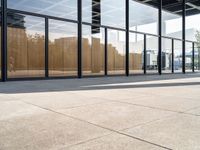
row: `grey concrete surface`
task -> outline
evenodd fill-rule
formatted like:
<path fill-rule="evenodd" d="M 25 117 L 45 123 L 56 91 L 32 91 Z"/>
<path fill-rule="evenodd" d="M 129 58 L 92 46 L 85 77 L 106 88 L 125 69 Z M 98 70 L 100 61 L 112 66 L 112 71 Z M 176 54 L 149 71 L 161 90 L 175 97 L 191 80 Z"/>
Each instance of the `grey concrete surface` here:
<path fill-rule="evenodd" d="M 190 74 L 156 75 L 139 76 L 121 77 L 112 77 L 94 78 L 55 80 L 23 81 L 0 83 L 0 150 L 97 150 L 156 150 L 165 149 L 188 150 L 196 150 L 200 149 L 200 73 Z"/>

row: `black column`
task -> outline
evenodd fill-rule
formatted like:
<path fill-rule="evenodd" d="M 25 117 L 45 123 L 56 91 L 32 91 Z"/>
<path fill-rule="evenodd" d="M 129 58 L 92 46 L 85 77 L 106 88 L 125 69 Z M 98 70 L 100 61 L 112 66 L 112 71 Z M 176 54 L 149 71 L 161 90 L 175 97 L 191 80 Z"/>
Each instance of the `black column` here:
<path fill-rule="evenodd" d="M 108 59 L 108 54 L 107 50 L 108 52 L 107 41 L 108 43 L 107 38 L 107 28 L 105 28 L 105 76 L 109 75 L 108 74 L 107 71 L 108 73 L 107 67 L 108 69 L 108 63 L 107 65 Z"/>
<path fill-rule="evenodd" d="M 195 72 L 195 43 L 193 41 L 192 46 L 192 71 Z"/>
<path fill-rule="evenodd" d="M 172 73 L 174 73 L 174 39 L 172 39 Z"/>
<path fill-rule="evenodd" d="M 185 73 L 185 19 L 186 13 L 185 4 L 185 0 L 183 0 L 183 5 L 182 3 L 183 7 L 182 5 L 183 10 L 181 11 L 183 11 L 182 16 L 182 31 L 183 29 L 182 36 L 182 41 L 183 39 L 182 44 L 182 72 Z"/>
<path fill-rule="evenodd" d="M 144 33 L 144 48 L 143 57 L 143 61 L 144 65 L 143 63 L 144 74 L 146 74 L 146 63 L 147 65 L 146 60 L 146 54 L 147 56 L 146 49 L 146 35 Z"/>
<path fill-rule="evenodd" d="M 6 81 L 7 79 L 7 0 L 3 0 L 1 1 L 2 11 L 2 20 L 1 35 L 1 67 L 2 65 L 1 69 L 2 67 L 1 73 L 2 81 Z"/>
<path fill-rule="evenodd" d="M 126 0 L 126 76 L 129 76 L 129 0 Z"/>
<path fill-rule="evenodd" d="M 49 60 L 49 56 L 47 55 L 49 55 L 48 51 L 49 47 L 49 22 L 48 18 L 45 18 L 45 77 L 48 78 L 49 76 L 49 65 L 48 64 Z"/>
<path fill-rule="evenodd" d="M 159 30 L 159 41 L 158 46 L 159 44 L 158 49 L 159 47 L 158 54 L 158 72 L 161 76 L 162 72 L 162 0 L 159 0 L 159 28 L 158 26 Z"/>
<path fill-rule="evenodd" d="M 82 0 L 78 0 L 78 78 L 82 78 Z"/>

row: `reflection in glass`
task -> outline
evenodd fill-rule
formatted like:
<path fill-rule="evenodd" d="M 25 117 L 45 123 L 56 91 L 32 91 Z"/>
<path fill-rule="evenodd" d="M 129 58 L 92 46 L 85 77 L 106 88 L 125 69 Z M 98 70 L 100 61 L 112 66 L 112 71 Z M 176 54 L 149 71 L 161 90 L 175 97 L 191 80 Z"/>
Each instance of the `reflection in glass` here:
<path fill-rule="evenodd" d="M 18 10 L 31 12 L 41 14 L 53 16 L 70 19 L 77 20 L 77 0 L 7 0 L 8 6 L 8 8 L 16 9 Z"/>
<path fill-rule="evenodd" d="M 168 11 L 164 11 L 163 9 L 162 14 L 162 35 L 165 36 L 176 38 L 182 39 L 182 14 L 181 12 L 173 13 Z"/>
<path fill-rule="evenodd" d="M 129 69 L 130 73 L 136 74 L 139 73 L 143 73 L 143 67 L 144 63 L 143 62 L 144 46 L 144 35 L 140 34 L 130 33 L 129 36 Z"/>
<path fill-rule="evenodd" d="M 182 41 L 176 40 L 174 40 L 174 72 L 182 72 Z"/>
<path fill-rule="evenodd" d="M 158 9 L 147 5 L 142 3 L 135 0 L 131 0 L 129 6 L 129 12 L 130 20 L 129 18 L 130 26 L 130 30 L 142 32 L 154 34 L 158 34 Z"/>
<path fill-rule="evenodd" d="M 158 73 L 158 37 L 154 36 L 147 36 L 146 43 L 146 67 L 147 73 Z"/>
<path fill-rule="evenodd" d="M 108 74 L 125 74 L 125 32 L 121 31 L 113 30 L 108 30 L 108 46 L 107 44 L 108 50 Z"/>
<path fill-rule="evenodd" d="M 85 25 L 83 25 L 82 45 L 82 61 L 83 71 L 83 75 L 103 75 L 104 73 L 104 54 L 105 56 L 104 47 L 104 29 L 102 28 L 96 28 L 96 29 L 93 27 Z"/>
<path fill-rule="evenodd" d="M 49 23 L 49 76 L 77 76 L 77 26 L 76 24 L 62 21 L 52 20 L 50 18 Z"/>
<path fill-rule="evenodd" d="M 7 21 L 8 27 L 7 37 L 8 41 L 8 55 L 7 59 L 8 63 L 8 77 L 10 78 L 31 77 L 39 77 L 44 76 L 44 72 L 45 60 L 44 54 L 45 56 L 45 26 L 44 22 L 45 22 L 43 18 L 35 17 L 27 15 L 8 13 L 8 23 Z"/>
<path fill-rule="evenodd" d="M 88 22 L 94 24 L 98 24 L 115 27 L 121 28 L 125 28 L 125 1 L 123 0 L 86 0 L 82 0 L 82 10 L 83 22 Z"/>
<path fill-rule="evenodd" d="M 197 43 L 196 42 L 194 49 L 195 47 L 194 51 L 195 53 L 194 60 L 194 67 L 195 71 L 200 71 L 200 45 Z"/>
<path fill-rule="evenodd" d="M 186 40 L 195 41 L 199 42 L 200 40 L 200 35 L 199 37 L 200 31 L 200 12 L 198 8 L 199 4 L 198 6 L 194 6 L 198 3 L 195 3 L 195 0 L 192 4 L 192 2 L 188 2 L 187 5 L 187 7 L 191 7 L 194 9 L 186 9 L 186 26 L 185 24 L 186 28 L 185 32 L 186 36 Z"/>
<path fill-rule="evenodd" d="M 172 41 L 171 39 L 163 38 L 162 39 L 162 72 L 165 73 L 171 73 L 172 71 Z"/>
<path fill-rule="evenodd" d="M 188 72 L 192 72 L 192 68 L 193 64 L 192 66 L 193 59 L 192 59 L 193 45 L 191 42 L 186 42 L 185 57 L 185 70 Z"/>

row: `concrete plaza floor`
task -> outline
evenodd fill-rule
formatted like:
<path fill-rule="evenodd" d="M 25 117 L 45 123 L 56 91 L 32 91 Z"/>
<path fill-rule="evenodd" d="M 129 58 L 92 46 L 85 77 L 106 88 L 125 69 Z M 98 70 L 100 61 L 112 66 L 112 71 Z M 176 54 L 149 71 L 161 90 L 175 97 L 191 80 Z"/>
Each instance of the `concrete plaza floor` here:
<path fill-rule="evenodd" d="M 156 75 L 121 77 L 110 77 L 94 78 L 55 80 L 23 81 L 0 83 L 0 150 L 152 150 L 170 149 L 187 150 L 200 150 L 200 73 L 181 75 L 183 74 L 164 75 L 160 76 Z"/>

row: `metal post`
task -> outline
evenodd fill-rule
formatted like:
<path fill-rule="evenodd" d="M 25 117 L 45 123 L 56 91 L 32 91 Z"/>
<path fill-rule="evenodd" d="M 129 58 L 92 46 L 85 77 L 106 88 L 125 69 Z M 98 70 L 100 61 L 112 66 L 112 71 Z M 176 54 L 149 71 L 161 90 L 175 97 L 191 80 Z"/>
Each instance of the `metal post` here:
<path fill-rule="evenodd" d="M 105 63 L 104 61 L 105 65 L 105 68 L 104 66 L 105 72 L 105 76 L 109 75 L 108 74 L 108 68 L 107 70 L 108 66 L 107 62 L 109 61 L 107 61 L 108 57 L 108 54 L 107 56 L 108 53 L 107 54 L 108 49 L 107 43 L 108 45 L 107 41 L 108 43 L 107 38 L 107 28 L 105 28 Z"/>
<path fill-rule="evenodd" d="M 172 39 L 172 73 L 174 73 L 174 39 Z"/>
<path fill-rule="evenodd" d="M 160 0 L 159 3 L 159 41 L 158 46 L 159 44 L 158 48 L 159 46 L 158 55 L 158 72 L 161 76 L 162 72 L 162 0 Z"/>
<path fill-rule="evenodd" d="M 192 46 L 192 71 L 195 72 L 195 43 L 193 41 Z"/>
<path fill-rule="evenodd" d="M 129 0 L 126 0 L 126 76 L 129 76 Z"/>
<path fill-rule="evenodd" d="M 78 0 L 78 78 L 82 78 L 82 0 Z"/>
<path fill-rule="evenodd" d="M 2 42 L 1 47 L 1 73 L 2 80 L 4 83 L 7 79 L 7 0 L 3 0 L 1 1 L 2 11 L 2 20 L 1 35 L 1 44 Z"/>
<path fill-rule="evenodd" d="M 144 34 L 144 53 L 143 51 L 144 57 L 143 55 L 144 62 L 143 60 L 144 65 L 143 63 L 144 74 L 146 74 L 146 54 L 147 56 L 146 49 L 146 34 Z"/>
<path fill-rule="evenodd" d="M 49 45 L 49 41 L 48 43 L 49 39 L 49 22 L 48 18 L 45 18 L 45 77 L 48 78 L 49 76 L 49 64 L 48 66 L 49 58 L 48 53 Z"/>
<path fill-rule="evenodd" d="M 185 4 L 185 0 L 183 0 L 182 6 L 183 4 L 182 8 L 183 8 L 182 12 L 183 10 L 182 17 L 182 31 L 183 29 L 182 36 L 182 46 L 183 44 L 182 49 L 182 72 L 185 73 L 185 19 L 186 13 Z"/>

